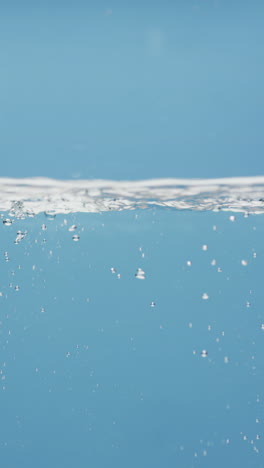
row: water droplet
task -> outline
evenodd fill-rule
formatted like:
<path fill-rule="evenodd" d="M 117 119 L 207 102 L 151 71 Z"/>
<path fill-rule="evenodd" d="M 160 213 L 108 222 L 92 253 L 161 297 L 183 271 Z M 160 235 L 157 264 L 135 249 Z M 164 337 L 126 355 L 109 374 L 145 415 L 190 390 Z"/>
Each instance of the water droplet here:
<path fill-rule="evenodd" d="M 245 260 L 241 260 L 241 265 L 246 266 L 247 266 L 248 262 Z"/>
<path fill-rule="evenodd" d="M 208 247 L 205 243 L 202 247 L 203 252 L 204 251 L 207 251 L 208 249 Z"/>
<path fill-rule="evenodd" d="M 208 354 L 207 350 L 202 350 L 200 354 L 202 358 L 203 357 L 204 358 L 208 356 Z"/>
<path fill-rule="evenodd" d="M 10 226 L 13 222 L 11 219 L 7 218 L 3 220 L 3 224 L 7 226 Z"/>
<path fill-rule="evenodd" d="M 69 227 L 68 231 L 72 232 L 77 229 L 77 225 L 73 225 Z"/>
<path fill-rule="evenodd" d="M 229 216 L 229 220 L 232 222 L 234 222 L 236 219 L 234 215 L 230 215 L 232 216 Z"/>
<path fill-rule="evenodd" d="M 155 305 L 155 302 L 152 301 L 150 304 L 150 305 L 152 308 L 155 307 L 156 303 Z"/>
<path fill-rule="evenodd" d="M 80 240 L 80 236 L 78 235 L 73 235 L 72 238 L 72 240 L 76 242 Z"/>
<path fill-rule="evenodd" d="M 14 291 L 19 291 L 20 290 L 20 286 L 16 285 L 14 289 L 16 290 Z"/>
<path fill-rule="evenodd" d="M 189 260 L 186 262 L 187 266 L 192 266 L 192 262 Z"/>
<path fill-rule="evenodd" d="M 203 293 L 202 298 L 204 300 L 208 300 L 209 299 L 209 295 L 207 293 Z"/>
<path fill-rule="evenodd" d="M 140 268 L 138 268 L 136 273 L 135 276 L 138 280 L 139 279 L 144 280 L 145 278 L 145 272 Z"/>

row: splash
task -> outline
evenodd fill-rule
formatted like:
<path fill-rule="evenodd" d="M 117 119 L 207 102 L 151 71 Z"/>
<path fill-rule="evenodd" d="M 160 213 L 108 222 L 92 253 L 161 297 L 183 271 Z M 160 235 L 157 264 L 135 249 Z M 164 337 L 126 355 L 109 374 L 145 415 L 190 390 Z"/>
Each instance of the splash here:
<path fill-rule="evenodd" d="M 22 179 L 0 178 L 0 211 L 7 212 L 9 216 L 20 218 L 31 216 L 44 212 L 49 216 L 79 212 L 96 212 L 144 209 L 152 207 L 164 207 L 179 210 L 244 212 L 258 214 L 264 213 L 264 176 L 253 177 L 210 179 L 155 179 L 135 181 L 87 180 L 58 180 L 46 178 L 28 178 Z"/>

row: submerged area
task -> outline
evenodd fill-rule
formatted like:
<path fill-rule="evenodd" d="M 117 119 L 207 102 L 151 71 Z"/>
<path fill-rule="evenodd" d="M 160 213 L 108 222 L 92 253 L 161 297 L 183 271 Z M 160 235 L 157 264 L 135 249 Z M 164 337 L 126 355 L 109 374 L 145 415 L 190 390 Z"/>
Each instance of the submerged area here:
<path fill-rule="evenodd" d="M 235 463 L 241 467 L 261 468 L 263 464 L 264 380 L 263 242 L 264 228 L 262 213 L 263 178 L 253 180 L 191 181 L 106 182 L 98 181 L 53 182 L 46 180 L 16 181 L 2 178 L 0 201 L 1 210 L 0 345 L 0 402 L 1 420 L 0 443 L 2 464 L 7 468 L 19 466 L 59 467 L 156 467 L 231 467 Z"/>

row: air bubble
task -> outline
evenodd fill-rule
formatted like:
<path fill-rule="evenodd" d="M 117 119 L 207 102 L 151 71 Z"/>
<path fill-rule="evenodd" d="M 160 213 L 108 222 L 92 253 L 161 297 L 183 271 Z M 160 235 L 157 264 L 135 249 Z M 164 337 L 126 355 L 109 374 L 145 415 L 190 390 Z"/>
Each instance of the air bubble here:
<path fill-rule="evenodd" d="M 14 289 L 16 290 L 14 291 L 19 291 L 20 290 L 20 286 L 16 285 Z"/>
<path fill-rule="evenodd" d="M 145 278 L 145 272 L 140 268 L 138 268 L 136 273 L 135 276 L 138 280 L 139 279 L 144 280 Z"/>
<path fill-rule="evenodd" d="M 10 226 L 13 222 L 11 219 L 7 218 L 3 220 L 3 224 L 6 226 Z"/>
<path fill-rule="evenodd" d="M 76 230 L 77 229 L 77 225 L 73 225 L 69 227 L 68 231 L 72 232 Z"/>
<path fill-rule="evenodd" d="M 214 258 L 211 262 L 211 265 L 214 266 L 216 265 L 216 261 Z"/>
<path fill-rule="evenodd" d="M 150 305 L 152 308 L 155 307 L 156 303 L 155 305 L 155 302 L 152 301 L 150 304 Z"/>
<path fill-rule="evenodd" d="M 42 231 L 47 230 L 47 226 L 44 224 L 41 225 L 41 230 L 44 230 Z"/>
<path fill-rule="evenodd" d="M 264 323 L 262 324 L 261 325 L 261 330 L 264 330 Z"/>
<path fill-rule="evenodd" d="M 248 300 L 246 303 L 246 307 L 249 308 L 251 307 L 251 304 Z"/>
<path fill-rule="evenodd" d="M 115 274 L 116 273 L 116 269 L 112 267 L 111 266 L 110 270 L 112 274 Z"/>
<path fill-rule="evenodd" d="M 229 216 L 229 220 L 232 222 L 234 222 L 236 219 L 234 215 L 230 215 L 232 216 Z"/>
<path fill-rule="evenodd" d="M 224 363 L 227 364 L 229 363 L 229 359 L 228 356 L 225 356 L 224 359 Z"/>
<path fill-rule="evenodd" d="M 204 349 L 205 350 L 202 350 L 200 354 L 202 356 L 200 357 L 206 358 L 208 355 L 208 351 Z"/>
<path fill-rule="evenodd" d="M 204 251 L 207 251 L 208 249 L 208 247 L 205 243 L 202 247 L 203 252 Z"/>
<path fill-rule="evenodd" d="M 72 239 L 74 242 L 78 242 L 80 240 L 80 236 L 78 235 L 74 235 L 73 234 Z"/>
<path fill-rule="evenodd" d="M 55 210 L 48 210 L 50 211 L 45 211 L 45 213 L 44 213 L 47 218 L 52 221 L 53 220 L 55 219 L 56 215 L 56 214 Z"/>
<path fill-rule="evenodd" d="M 248 262 L 247 261 L 243 259 L 242 261 L 241 259 L 241 265 L 243 266 L 247 266 L 248 264 Z"/>
<path fill-rule="evenodd" d="M 186 262 L 187 266 L 192 266 L 192 262 L 189 260 Z"/>
<path fill-rule="evenodd" d="M 209 295 L 207 293 L 203 293 L 202 298 L 204 300 L 208 300 L 209 299 Z"/>

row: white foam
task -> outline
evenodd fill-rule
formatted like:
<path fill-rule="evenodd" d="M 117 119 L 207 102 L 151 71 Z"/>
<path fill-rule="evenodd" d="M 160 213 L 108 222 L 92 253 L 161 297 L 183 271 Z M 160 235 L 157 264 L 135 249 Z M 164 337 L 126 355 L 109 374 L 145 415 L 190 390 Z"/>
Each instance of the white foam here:
<path fill-rule="evenodd" d="M 75 212 L 94 212 L 142 209 L 154 206 L 168 207 L 180 210 L 192 210 L 199 211 L 212 210 L 217 211 L 221 210 L 235 212 L 248 212 L 259 214 L 264 212 L 264 176 L 251 177 L 226 178 L 212 179 L 156 179 L 133 181 L 91 180 L 58 180 L 46 178 L 27 178 L 23 179 L 5 178 L 0 178 L 0 211 L 8 212 L 10 216 L 25 216 L 49 211 L 55 214 L 65 214 Z"/>

